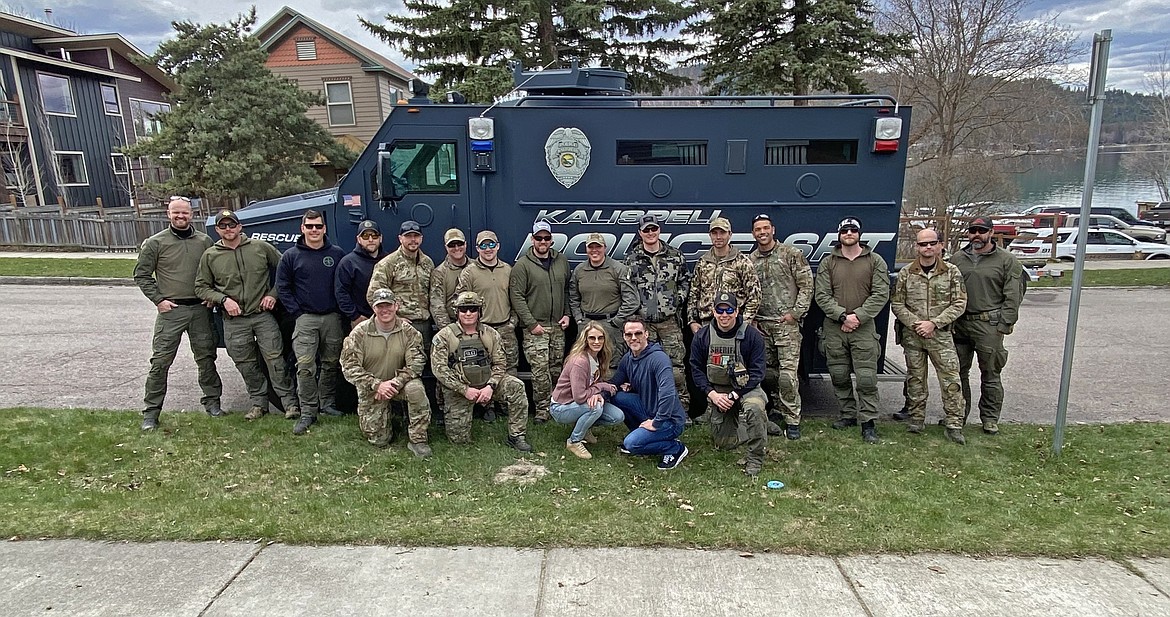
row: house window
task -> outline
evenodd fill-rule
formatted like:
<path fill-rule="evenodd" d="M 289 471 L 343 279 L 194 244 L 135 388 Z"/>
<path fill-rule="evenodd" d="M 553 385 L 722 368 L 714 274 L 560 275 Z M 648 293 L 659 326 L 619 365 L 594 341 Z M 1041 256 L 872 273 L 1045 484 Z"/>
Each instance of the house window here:
<path fill-rule="evenodd" d="M 306 40 L 296 40 L 295 45 L 296 53 L 298 61 L 311 61 L 317 59 L 317 54 L 316 43 L 314 39 L 310 39 Z"/>
<path fill-rule="evenodd" d="M 76 115 L 69 79 L 67 77 L 38 72 L 37 76 L 42 106 L 46 113 L 72 116 Z"/>
<path fill-rule="evenodd" d="M 350 81 L 344 82 L 325 82 L 329 125 L 334 126 L 346 126 L 356 124 Z"/>
<path fill-rule="evenodd" d="M 118 99 L 118 92 L 116 86 L 112 84 L 104 84 L 100 84 L 105 113 L 109 115 L 121 115 L 120 105 Z"/>
<path fill-rule="evenodd" d="M 79 152 L 54 152 L 55 157 L 58 169 L 60 173 L 60 180 L 63 186 L 84 186 L 89 184 L 84 159 L 83 153 Z"/>
<path fill-rule="evenodd" d="M 127 159 L 125 155 L 120 153 L 111 153 L 111 166 L 114 174 L 125 175 L 129 172 Z"/>
<path fill-rule="evenodd" d="M 162 125 L 158 118 L 158 114 L 170 111 L 170 104 L 134 99 L 130 99 L 130 107 L 135 136 L 140 139 L 144 138 L 148 139 L 162 130 Z"/>
<path fill-rule="evenodd" d="M 11 191 L 19 192 L 21 182 L 20 165 L 19 157 L 21 156 L 21 152 L 15 149 L 20 147 L 19 144 L 15 144 L 5 143 L 3 149 L 0 149 L 0 165 L 2 165 L 5 179 L 5 186 Z"/>

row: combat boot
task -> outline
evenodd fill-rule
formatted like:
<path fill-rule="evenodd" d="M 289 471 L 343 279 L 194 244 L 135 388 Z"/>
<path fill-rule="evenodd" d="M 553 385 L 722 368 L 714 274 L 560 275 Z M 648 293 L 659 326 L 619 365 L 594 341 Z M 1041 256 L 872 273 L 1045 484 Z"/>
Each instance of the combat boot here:
<path fill-rule="evenodd" d="M 521 434 L 522 435 L 508 436 L 506 440 L 506 445 L 522 452 L 528 453 L 533 451 L 532 447 L 526 440 L 525 435 Z"/>
<path fill-rule="evenodd" d="M 256 420 L 262 417 L 266 412 L 261 406 L 253 405 L 248 412 L 244 415 L 244 419 L 250 421 Z"/>
<path fill-rule="evenodd" d="M 891 419 L 899 422 L 908 420 L 910 417 L 907 407 L 903 406 L 899 411 L 895 412 L 891 415 Z"/>
<path fill-rule="evenodd" d="M 320 413 L 330 416 L 335 417 L 341 417 L 346 415 L 334 405 L 331 404 L 323 406 L 320 410 Z"/>
<path fill-rule="evenodd" d="M 294 427 L 293 432 L 292 430 L 293 435 L 304 435 L 308 430 L 311 425 L 315 423 L 316 419 L 314 416 L 308 415 L 302 415 Z"/>
<path fill-rule="evenodd" d="M 857 419 L 854 417 L 842 417 L 831 424 L 832 428 L 838 430 L 842 430 L 850 427 L 857 426 Z"/>
<path fill-rule="evenodd" d="M 205 410 L 208 415 L 212 417 L 220 417 L 226 414 L 223 410 L 219 401 L 213 401 L 205 406 Z"/>
<path fill-rule="evenodd" d="M 861 431 L 863 442 L 871 444 L 877 444 L 879 440 L 874 421 L 870 420 L 861 424 Z"/>
<path fill-rule="evenodd" d="M 768 419 L 767 424 L 767 434 L 770 436 L 778 436 L 783 434 L 783 430 L 780 425 Z"/>
<path fill-rule="evenodd" d="M 947 439 L 960 445 L 965 445 L 965 438 L 961 429 L 953 428 L 948 428 L 945 432 Z"/>
<path fill-rule="evenodd" d="M 410 442 L 407 447 L 417 458 L 424 459 L 430 458 L 432 455 L 432 451 L 429 445 L 424 442 L 414 443 L 416 442 Z"/>
<path fill-rule="evenodd" d="M 496 421 L 497 417 L 494 405 L 490 404 L 486 406 L 485 405 L 483 414 L 482 419 L 485 423 L 491 423 Z"/>
<path fill-rule="evenodd" d="M 924 423 L 918 422 L 910 422 L 907 426 L 907 433 L 918 434 L 922 433 L 925 429 Z"/>
<path fill-rule="evenodd" d="M 982 424 L 982 429 L 985 434 L 992 435 L 998 435 L 999 431 L 997 422 L 993 421 L 984 421 Z"/>
<path fill-rule="evenodd" d="M 798 425 L 790 424 L 786 426 L 785 435 L 788 440 L 799 440 L 801 436 L 800 426 Z"/>
<path fill-rule="evenodd" d="M 745 461 L 744 473 L 748 476 L 754 479 L 759 475 L 762 469 L 762 462 L 755 460 Z"/>
<path fill-rule="evenodd" d="M 294 405 L 289 407 L 285 410 L 284 415 L 285 419 L 296 419 L 301 417 L 301 412 L 300 407 Z"/>
<path fill-rule="evenodd" d="M 143 419 L 141 425 L 141 431 L 152 431 L 158 429 L 159 425 L 159 412 L 147 412 L 143 414 Z"/>

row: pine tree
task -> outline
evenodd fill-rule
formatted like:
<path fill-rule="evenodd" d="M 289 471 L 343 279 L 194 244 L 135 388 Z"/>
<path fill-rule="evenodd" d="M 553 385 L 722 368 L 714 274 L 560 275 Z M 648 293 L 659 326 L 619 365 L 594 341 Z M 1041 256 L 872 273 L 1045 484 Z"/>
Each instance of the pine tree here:
<path fill-rule="evenodd" d="M 858 76 L 870 60 L 888 58 L 906 53 L 908 38 L 879 33 L 872 24 L 873 9 L 867 0 L 694 0 L 694 7 L 701 16 L 683 31 L 699 39 L 704 51 L 690 58 L 690 62 L 704 66 L 703 83 L 714 94 L 784 94 L 807 95 L 820 90 L 853 93 L 865 93 L 864 83 Z"/>
<path fill-rule="evenodd" d="M 288 195 L 317 188 L 321 180 L 309 164 L 318 152 L 340 167 L 353 161 L 353 155 L 306 115 L 309 106 L 325 104 L 321 96 L 301 91 L 295 84 L 272 73 L 265 65 L 266 54 L 250 31 L 256 20 L 255 8 L 225 25 L 173 22 L 177 37 L 163 42 L 152 56 L 141 61 L 155 64 L 173 76 L 179 87 L 173 97 L 171 111 L 160 114 L 161 132 L 126 149 L 128 156 L 169 156 L 174 178 L 152 190 L 222 198 L 259 199 Z"/>
<path fill-rule="evenodd" d="M 457 88 L 469 101 L 488 102 L 512 89 L 511 61 L 520 62 L 525 68 L 565 66 L 574 58 L 583 66 L 605 66 L 630 73 L 629 86 L 637 92 L 659 94 L 666 88 L 685 84 L 687 80 L 669 73 L 666 58 L 690 53 L 692 44 L 666 33 L 678 28 L 690 14 L 690 8 L 671 0 L 403 0 L 409 15 L 388 14 L 384 25 L 361 20 L 368 30 L 402 52 L 406 58 L 420 63 L 417 72 L 435 77 L 437 91 Z"/>

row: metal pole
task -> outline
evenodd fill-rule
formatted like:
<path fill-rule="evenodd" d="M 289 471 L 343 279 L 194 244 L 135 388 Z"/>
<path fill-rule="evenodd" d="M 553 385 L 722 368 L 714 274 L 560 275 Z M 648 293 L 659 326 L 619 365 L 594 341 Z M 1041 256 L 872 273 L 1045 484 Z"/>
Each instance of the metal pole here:
<path fill-rule="evenodd" d="M 1088 102 L 1092 105 L 1080 215 L 1078 221 L 1077 243 L 1068 318 L 1067 322 L 1056 419 L 1053 440 L 1053 454 L 1059 456 L 1062 450 L 1073 361 L 1086 249 L 1098 149 L 1105 96 L 1105 89 L 1110 43 L 1112 39 L 1111 29 L 1105 29 L 1094 36 L 1089 82 L 1087 92 Z"/>

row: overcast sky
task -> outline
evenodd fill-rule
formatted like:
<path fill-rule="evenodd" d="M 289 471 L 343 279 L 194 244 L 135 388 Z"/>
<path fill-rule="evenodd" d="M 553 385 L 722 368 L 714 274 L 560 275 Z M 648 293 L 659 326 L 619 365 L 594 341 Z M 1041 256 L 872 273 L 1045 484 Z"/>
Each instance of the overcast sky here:
<path fill-rule="evenodd" d="M 176 20 L 188 20 L 203 23 L 228 21 L 253 4 L 257 7 L 258 23 L 263 23 L 286 5 L 332 28 L 410 69 L 414 68 L 399 53 L 368 33 L 358 22 L 359 15 L 372 21 L 381 20 L 387 13 L 403 11 L 401 0 L 264 0 L 252 3 L 233 0 L 213 0 L 203 2 L 156 0 L 0 0 L 0 8 L 12 9 L 18 14 L 42 18 L 45 6 L 53 8 L 52 22 L 83 34 L 118 32 L 148 54 L 173 32 L 170 23 Z M 1093 33 L 1109 27 L 1113 30 L 1108 85 L 1140 92 L 1147 91 L 1142 77 L 1160 53 L 1170 50 L 1170 0 L 1033 0 L 1032 6 L 1036 13 L 1054 12 L 1059 14 L 1057 20 L 1069 27 L 1080 36 L 1085 55 L 1079 67 L 1087 75 L 1088 55 Z"/>

